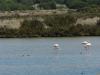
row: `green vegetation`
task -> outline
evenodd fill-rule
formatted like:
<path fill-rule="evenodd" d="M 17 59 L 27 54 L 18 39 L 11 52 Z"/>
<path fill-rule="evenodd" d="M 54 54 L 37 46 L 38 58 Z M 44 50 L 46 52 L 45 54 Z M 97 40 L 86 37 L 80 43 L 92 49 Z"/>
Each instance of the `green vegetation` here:
<path fill-rule="evenodd" d="M 39 15 L 43 20 L 44 21 L 38 20 L 40 19 L 36 16 L 33 16 L 32 19 L 26 20 L 28 19 L 24 20 L 21 24 L 21 27 L 18 29 L 10 29 L 6 27 L 0 27 L 0 37 L 49 37 L 62 36 L 60 37 L 67 36 L 100 36 L 100 21 L 99 19 L 96 25 L 87 25 L 75 24 L 78 18 L 84 18 L 97 16 L 100 17 L 100 0 L 0 0 L 0 11 L 13 11 L 17 12 L 15 10 L 40 10 L 44 9 L 49 10 L 54 9 L 58 9 L 58 7 L 62 9 L 62 8 L 66 9 L 68 8 L 72 10 L 72 11 L 69 10 L 67 14 L 44 15 Z M 0 16 L 1 19 L 6 18 L 13 17 L 17 18 L 21 18 L 19 14 L 18 16 L 18 13 L 15 14 L 17 15 L 9 16 Z M 26 18 L 29 16 L 21 16 Z M 61 6 L 61 7 L 58 6 L 62 5 Z M 52 12 L 55 13 L 57 12 Z M 20 14 L 20 11 L 19 12 Z"/>
<path fill-rule="evenodd" d="M 75 25 L 76 21 L 78 17 L 77 15 L 73 14 L 64 14 L 62 15 L 56 15 L 41 17 L 41 18 L 45 20 L 41 20 L 37 17 L 33 17 L 33 19 L 28 20 L 24 20 L 22 23 L 20 28 L 18 29 L 9 29 L 5 27 L 1 27 L 0 30 L 0 37 L 9 37 L 7 38 L 12 37 L 59 37 L 74 36 L 100 36 L 100 21 L 99 19 L 96 25 L 83 25 L 79 24 Z"/>
<path fill-rule="evenodd" d="M 56 4 L 58 4 L 62 5 L 62 4 L 67 6 L 68 8 L 73 9 L 78 9 L 78 10 L 87 8 L 91 9 L 93 7 L 98 8 L 100 5 L 100 0 L 0 0 L 0 10 L 4 10 L 2 11 L 7 10 L 7 11 L 14 10 L 32 10 L 36 8 L 43 9 L 56 9 L 57 8 Z M 37 3 L 37 7 L 36 5 Z"/>
<path fill-rule="evenodd" d="M 22 27 L 21 25 L 20 29 L 23 35 L 30 36 L 50 37 L 57 37 L 61 36 L 59 37 L 70 36 L 99 36 L 100 34 L 100 20 L 98 21 L 96 25 L 79 25 L 81 24 L 75 25 L 77 18 L 77 16 L 72 14 L 68 14 L 66 15 L 61 15 L 49 16 L 44 19 L 46 20 L 42 22 L 40 21 L 35 19 L 35 20 L 33 19 L 29 21 L 28 20 L 23 22 Z M 47 28 L 45 28 L 45 26 L 46 24 Z"/>

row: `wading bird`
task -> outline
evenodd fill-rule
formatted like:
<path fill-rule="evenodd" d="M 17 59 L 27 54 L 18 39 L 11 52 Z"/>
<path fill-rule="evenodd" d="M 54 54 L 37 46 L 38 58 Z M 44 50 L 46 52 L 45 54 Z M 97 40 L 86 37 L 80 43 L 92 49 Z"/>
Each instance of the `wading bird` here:
<path fill-rule="evenodd" d="M 59 49 L 59 44 L 55 44 L 52 46 L 56 49 Z"/>
<path fill-rule="evenodd" d="M 86 51 L 89 50 L 89 49 L 92 44 L 91 43 L 87 41 L 83 41 L 82 43 L 84 48 L 85 48 Z M 82 52 L 81 53 L 82 55 Z"/>

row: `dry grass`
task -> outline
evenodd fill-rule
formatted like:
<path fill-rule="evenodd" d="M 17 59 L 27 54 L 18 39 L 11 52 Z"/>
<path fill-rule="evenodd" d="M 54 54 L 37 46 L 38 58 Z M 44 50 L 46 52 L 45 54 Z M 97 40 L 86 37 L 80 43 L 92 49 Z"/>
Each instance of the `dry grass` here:
<path fill-rule="evenodd" d="M 87 19 L 79 18 L 76 23 L 76 24 L 87 25 L 96 25 L 98 20 L 100 19 L 100 17 L 94 17 L 92 18 L 85 18 Z"/>

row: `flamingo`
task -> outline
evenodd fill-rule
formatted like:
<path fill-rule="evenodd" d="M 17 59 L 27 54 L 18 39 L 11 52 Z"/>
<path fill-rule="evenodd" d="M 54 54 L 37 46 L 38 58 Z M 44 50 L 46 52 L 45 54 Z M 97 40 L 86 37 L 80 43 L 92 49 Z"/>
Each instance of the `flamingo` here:
<path fill-rule="evenodd" d="M 83 41 L 82 43 L 86 49 L 86 47 L 90 47 L 92 44 L 91 43 L 87 41 Z"/>
<path fill-rule="evenodd" d="M 83 41 L 82 44 L 87 44 L 89 42 L 87 41 Z"/>
<path fill-rule="evenodd" d="M 57 49 L 59 48 L 59 43 L 58 45 L 57 43 L 52 46 Z"/>
<path fill-rule="evenodd" d="M 87 50 L 92 44 L 88 42 L 88 44 L 87 42 L 84 46 L 86 49 Z"/>
<path fill-rule="evenodd" d="M 88 50 L 91 45 L 92 47 L 92 44 L 91 43 L 87 41 L 83 41 L 82 43 L 84 47 L 86 50 L 87 51 Z M 82 52 L 81 53 L 82 55 Z"/>

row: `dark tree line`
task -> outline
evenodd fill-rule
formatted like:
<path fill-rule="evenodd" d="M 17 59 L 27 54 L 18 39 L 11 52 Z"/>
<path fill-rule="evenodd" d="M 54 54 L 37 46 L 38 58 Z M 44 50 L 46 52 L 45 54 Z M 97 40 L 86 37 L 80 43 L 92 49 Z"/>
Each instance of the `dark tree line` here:
<path fill-rule="evenodd" d="M 65 4 L 68 8 L 75 9 L 82 9 L 83 8 L 95 6 L 98 7 L 100 6 L 100 0 L 0 0 L 0 10 L 23 10 L 32 9 L 32 10 L 35 8 L 31 7 L 35 4 L 40 4 L 38 5 L 44 9 L 56 9 L 56 4 Z"/>

